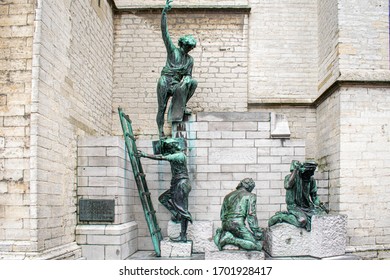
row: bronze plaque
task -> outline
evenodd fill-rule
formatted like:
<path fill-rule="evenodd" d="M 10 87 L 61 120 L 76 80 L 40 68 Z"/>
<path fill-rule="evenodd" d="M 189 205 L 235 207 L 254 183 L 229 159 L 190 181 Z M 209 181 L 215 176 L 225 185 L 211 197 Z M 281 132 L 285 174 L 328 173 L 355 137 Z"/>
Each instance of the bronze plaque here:
<path fill-rule="evenodd" d="M 114 222 L 115 212 L 115 200 L 101 199 L 79 199 L 79 220 L 82 222 L 92 221 L 101 222 Z"/>

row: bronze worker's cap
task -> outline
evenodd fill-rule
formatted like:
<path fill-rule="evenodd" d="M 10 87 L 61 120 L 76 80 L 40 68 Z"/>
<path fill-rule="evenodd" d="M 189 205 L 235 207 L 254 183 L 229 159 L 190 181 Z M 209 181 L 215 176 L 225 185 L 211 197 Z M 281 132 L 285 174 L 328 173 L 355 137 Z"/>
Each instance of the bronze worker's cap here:
<path fill-rule="evenodd" d="M 315 170 L 318 165 L 315 161 L 305 161 L 303 165 L 305 169 L 313 169 Z"/>

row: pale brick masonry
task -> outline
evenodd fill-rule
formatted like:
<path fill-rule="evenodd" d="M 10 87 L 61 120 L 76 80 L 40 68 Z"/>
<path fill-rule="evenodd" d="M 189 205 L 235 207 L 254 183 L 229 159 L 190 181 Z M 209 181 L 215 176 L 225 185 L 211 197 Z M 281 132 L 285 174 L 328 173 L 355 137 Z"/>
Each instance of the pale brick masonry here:
<path fill-rule="evenodd" d="M 14 0 L 16 1 L 1 1 L 0 6 L 0 225 L 0 259 L 3 252 L 22 251 L 35 250 L 31 243 L 30 218 L 30 138 L 30 124 L 32 77 L 31 69 L 32 65 L 32 48 L 34 25 L 34 1 Z"/>
<path fill-rule="evenodd" d="M 97 222 L 79 221 L 76 231 L 76 239 L 78 244 L 81 245 L 83 257 L 96 260 L 103 259 L 125 259 L 134 253 L 138 248 L 138 239 L 137 224 L 134 220 L 134 212 L 135 196 L 138 196 L 136 190 L 128 156 L 125 150 L 125 146 L 122 137 L 90 137 L 81 138 L 78 143 L 78 188 L 77 190 L 78 200 L 83 199 L 95 200 L 98 199 L 115 200 L 115 215 L 113 223 L 101 222 Z M 80 208 L 78 212 L 80 216 Z"/>

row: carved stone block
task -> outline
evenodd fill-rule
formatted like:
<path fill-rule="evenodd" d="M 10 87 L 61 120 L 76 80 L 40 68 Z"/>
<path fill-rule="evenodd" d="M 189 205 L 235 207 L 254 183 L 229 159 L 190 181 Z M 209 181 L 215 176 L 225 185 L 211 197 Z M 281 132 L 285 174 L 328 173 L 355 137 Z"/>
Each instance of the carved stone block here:
<path fill-rule="evenodd" d="M 220 251 L 219 251 L 217 247 L 215 245 L 215 250 L 206 251 L 205 254 L 205 260 L 263 260 L 265 259 L 265 255 L 263 251 L 248 251 L 240 249 L 236 246 L 228 245 L 229 246 L 225 246 L 224 250 Z"/>
<path fill-rule="evenodd" d="M 212 239 L 213 233 L 213 221 L 194 221 L 193 224 L 188 224 L 187 235 L 187 239 L 192 240 L 193 242 L 193 253 L 200 253 L 204 252 L 209 248 L 215 244 Z M 172 238 L 176 237 L 180 235 L 180 230 L 181 228 L 180 223 L 177 224 L 169 220 L 167 230 L 168 236 Z"/>
<path fill-rule="evenodd" d="M 161 256 L 162 257 L 190 257 L 192 254 L 192 248 L 193 244 L 192 241 L 188 241 L 184 243 L 180 242 L 173 242 L 168 239 L 170 238 L 166 238 L 160 242 Z"/>
<path fill-rule="evenodd" d="M 316 215 L 312 217 L 312 226 L 311 233 L 302 228 L 298 228 L 292 225 L 285 223 L 277 224 L 268 228 L 265 232 L 264 250 L 273 257 L 310 256 L 320 258 L 344 255 L 346 246 L 346 225 L 347 217 L 344 215 Z"/>

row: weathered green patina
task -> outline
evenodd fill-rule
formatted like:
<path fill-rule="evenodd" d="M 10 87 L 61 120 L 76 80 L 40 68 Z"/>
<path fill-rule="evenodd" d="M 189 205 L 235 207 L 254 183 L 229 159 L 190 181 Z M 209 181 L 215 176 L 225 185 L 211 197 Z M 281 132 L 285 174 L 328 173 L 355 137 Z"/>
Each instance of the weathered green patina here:
<path fill-rule="evenodd" d="M 160 195 L 159 200 L 170 212 L 172 215 L 172 222 L 181 223 L 181 234 L 176 238 L 171 238 L 172 241 L 181 242 L 187 242 L 187 232 L 188 222 L 192 222 L 192 217 L 188 209 L 188 197 L 191 190 L 191 185 L 189 179 L 187 165 L 187 157 L 185 154 L 181 145 L 183 139 L 169 138 L 170 139 L 161 140 L 161 150 L 162 154 L 158 155 L 152 155 L 141 152 L 138 153 L 139 156 L 155 160 L 164 160 L 170 162 L 172 176 L 170 188 L 162 194 Z"/>
<path fill-rule="evenodd" d="M 168 112 L 168 120 L 171 122 L 181 122 L 185 113 L 190 114 L 190 111 L 186 108 L 186 104 L 193 95 L 197 87 L 197 81 L 192 79 L 193 59 L 188 53 L 194 48 L 196 47 L 196 41 L 192 35 L 187 35 L 180 38 L 178 42 L 178 47 L 175 46 L 171 39 L 168 31 L 167 18 L 167 13 L 171 8 L 171 2 L 174 0 L 167 0 L 162 12 L 161 21 L 161 25 L 162 37 L 166 48 L 167 54 L 166 63 L 162 70 L 157 86 L 158 111 L 156 118 L 160 139 L 165 137 L 163 129 L 164 123 L 164 118 L 169 98 L 172 97 L 170 108 Z"/>
<path fill-rule="evenodd" d="M 214 242 L 221 251 L 225 245 L 234 245 L 246 250 L 256 250 L 261 251 L 262 247 L 262 242 L 261 242 L 263 235 L 262 230 L 258 225 L 256 210 L 256 194 L 251 193 L 255 186 L 254 180 L 247 178 L 240 182 L 235 191 L 232 192 L 225 196 L 222 206 L 220 215 L 222 222 L 222 228 L 217 229 L 216 235 L 214 237 Z M 250 230 L 246 227 L 246 222 L 248 223 Z"/>
<path fill-rule="evenodd" d="M 311 217 L 314 215 L 323 215 L 329 212 L 321 202 L 317 194 L 317 185 L 313 175 L 318 164 L 313 161 L 308 161 L 301 164 L 299 161 L 293 160 L 290 167 L 290 174 L 285 177 L 284 186 L 286 190 L 286 197 L 287 211 L 278 212 L 268 220 L 268 225 L 271 226 L 278 223 L 285 222 L 301 228 L 305 228 L 307 231 L 311 231 Z"/>
<path fill-rule="evenodd" d="M 138 192 L 141 202 L 145 217 L 151 237 L 153 245 L 155 251 L 157 256 L 161 256 L 160 241 L 163 239 L 162 234 L 157 221 L 156 215 L 156 211 L 154 210 L 148 187 L 143 170 L 141 162 L 139 158 L 135 139 L 132 127 L 132 123 L 128 115 L 125 114 L 121 108 L 118 108 L 118 111 L 123 132 L 125 141 L 125 146 L 130 160 L 135 181 L 137 186 Z"/>

